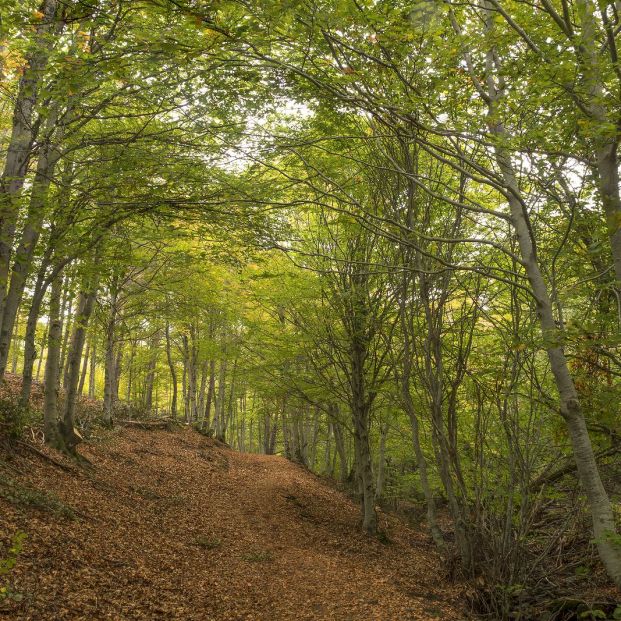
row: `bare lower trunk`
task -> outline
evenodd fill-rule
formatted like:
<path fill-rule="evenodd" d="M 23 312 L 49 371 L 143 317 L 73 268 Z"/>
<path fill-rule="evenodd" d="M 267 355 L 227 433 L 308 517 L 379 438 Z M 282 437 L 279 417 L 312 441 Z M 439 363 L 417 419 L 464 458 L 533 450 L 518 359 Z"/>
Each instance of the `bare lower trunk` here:
<path fill-rule="evenodd" d="M 335 417 L 333 421 L 333 427 L 336 449 L 339 459 L 339 468 L 340 480 L 343 485 L 347 484 L 348 477 L 349 473 L 348 468 L 348 463 L 342 426 Z M 334 405 L 333 407 L 333 411 L 338 412 L 338 406 Z"/>
<path fill-rule="evenodd" d="M 172 352 L 170 334 L 170 326 L 167 322 L 165 330 L 167 360 L 171 376 L 172 391 L 171 414 L 172 417 L 175 421 L 177 417 L 177 401 L 178 397 L 177 376 L 176 368 L 172 356 Z"/>
<path fill-rule="evenodd" d="M 63 322 L 63 328 L 64 332 L 61 350 L 60 366 L 62 377 L 63 387 L 66 388 L 67 378 L 67 354 L 69 343 L 69 339 L 72 330 L 73 312 L 73 305 L 72 294 L 70 290 L 71 284 L 68 276 L 65 281 L 64 299 L 61 314 L 61 319 Z"/>
<path fill-rule="evenodd" d="M 354 420 L 354 440 L 358 459 L 357 466 L 361 496 L 361 504 L 363 520 L 363 529 L 368 533 L 374 535 L 377 531 L 377 516 L 375 508 L 375 493 L 373 480 L 372 463 L 368 432 L 363 420 L 358 418 L 358 421 Z"/>
<path fill-rule="evenodd" d="M 380 433 L 380 440 L 378 457 L 377 480 L 375 494 L 377 499 L 381 498 L 383 494 L 385 482 L 385 458 L 386 460 L 385 451 L 387 430 L 387 426 L 385 424 L 381 426 Z"/>
<path fill-rule="evenodd" d="M 95 397 L 96 364 L 97 363 L 96 356 L 96 344 L 93 340 L 91 348 L 91 355 L 89 373 L 89 377 L 88 394 L 89 398 L 94 399 Z"/>
<path fill-rule="evenodd" d="M 19 343 L 20 339 L 19 335 L 20 323 L 20 317 L 18 312 L 17 314 L 14 323 L 12 331 L 12 352 L 11 373 L 16 374 L 19 356 Z"/>
<path fill-rule="evenodd" d="M 211 424 L 210 417 L 211 419 L 211 410 L 213 402 L 215 395 L 215 360 L 211 360 L 209 363 L 209 380 L 206 399 L 204 419 L 204 428 L 210 428 Z"/>
<path fill-rule="evenodd" d="M 26 325 L 24 348 L 24 361 L 22 373 L 22 384 L 20 398 L 20 404 L 25 405 L 29 402 L 33 378 L 33 372 L 34 364 L 37 354 L 35 343 L 37 325 L 40 313 L 42 302 L 47 289 L 47 285 L 45 281 L 45 274 L 48 262 L 44 262 L 39 271 L 32 298 Z M 44 338 L 41 345 L 41 350 L 38 354 L 39 361 L 37 372 L 38 379 L 46 339 Z M 49 331 L 49 321 L 45 329 Z"/>
<path fill-rule="evenodd" d="M 119 390 L 123 359 L 124 347 L 122 342 L 117 345 L 115 361 L 114 365 L 114 369 L 112 391 L 112 396 L 113 404 L 119 400 Z"/>
<path fill-rule="evenodd" d="M 220 362 L 218 380 L 218 390 L 216 400 L 215 416 L 214 425 L 216 438 L 223 442 L 225 441 L 225 422 L 224 418 L 226 415 L 225 405 L 227 360 L 225 359 Z"/>
<path fill-rule="evenodd" d="M 59 363 L 62 329 L 60 318 L 61 279 L 58 278 L 52 282 L 50 299 L 49 316 L 48 349 L 45 377 L 44 424 L 44 432 L 46 443 L 60 449 L 64 449 L 64 442 L 60 430 L 57 416 Z"/>
<path fill-rule="evenodd" d="M 198 391 L 197 408 L 197 414 L 196 419 L 202 426 L 204 423 L 205 402 L 207 385 L 208 375 L 208 361 L 203 361 L 201 365 L 200 384 Z"/>
<path fill-rule="evenodd" d="M 80 397 L 83 393 L 90 360 L 90 353 L 92 338 L 87 342 L 82 367 L 78 388 L 78 394 Z"/>
<path fill-rule="evenodd" d="M 114 283 L 112 288 L 110 313 L 106 327 L 104 382 L 103 421 L 105 426 L 112 427 L 114 400 L 115 372 L 116 371 L 114 347 L 115 341 L 117 292 Z"/>
<path fill-rule="evenodd" d="M 75 406 L 80 369 L 80 365 L 87 327 L 91 316 L 96 296 L 96 292 L 94 288 L 89 291 L 80 293 L 78 305 L 68 355 L 68 365 L 65 403 L 61 428 L 66 447 L 71 452 L 75 452 L 75 448 L 81 440 L 80 436 L 76 433 L 74 420 Z"/>
<path fill-rule="evenodd" d="M 159 345 L 161 335 L 159 330 L 152 336 L 150 347 L 150 355 L 149 362 L 145 379 L 145 389 L 144 406 L 147 413 L 151 412 L 153 404 L 153 392 Z"/>

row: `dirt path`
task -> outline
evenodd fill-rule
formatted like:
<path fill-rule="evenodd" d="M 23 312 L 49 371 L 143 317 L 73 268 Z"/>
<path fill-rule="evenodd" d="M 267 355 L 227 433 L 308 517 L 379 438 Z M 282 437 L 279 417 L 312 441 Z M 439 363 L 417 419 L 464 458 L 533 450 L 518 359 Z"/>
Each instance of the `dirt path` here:
<path fill-rule="evenodd" d="M 0 604 L 0 618 L 23 620 L 163 619 L 168 620 L 352 620 L 463 619 L 451 604 L 451 589 L 442 583 L 434 553 L 425 534 L 411 530 L 393 517 L 380 519 L 392 542 L 384 545 L 359 533 L 357 507 L 334 488 L 283 458 L 234 453 L 193 432 L 153 432 L 125 430 L 104 442 L 81 448 L 95 466 L 90 472 L 66 472 L 37 456 L 24 454 L 6 470 L 21 485 L 43 489 L 46 485 L 63 504 L 45 501 L 38 510 L 27 505 L 35 502 L 0 499 L 0 536 L 5 543 L 18 528 L 29 534 L 12 577 L 13 587 L 21 601 Z M 67 517 L 65 505 L 76 511 L 76 518 Z"/>

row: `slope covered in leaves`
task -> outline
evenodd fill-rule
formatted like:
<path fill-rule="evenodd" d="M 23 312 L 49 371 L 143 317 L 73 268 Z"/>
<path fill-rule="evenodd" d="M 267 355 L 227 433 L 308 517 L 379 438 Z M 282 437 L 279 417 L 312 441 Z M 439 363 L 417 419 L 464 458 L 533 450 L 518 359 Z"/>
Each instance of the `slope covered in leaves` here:
<path fill-rule="evenodd" d="M 193 431 L 170 432 L 123 429 L 80 448 L 93 467 L 60 466 L 25 448 L 9 461 L 0 461 L 0 535 L 5 545 L 18 530 L 28 534 L 9 579 L 13 596 L 4 601 L 0 618 L 19 620 L 170 619 L 196 620 L 359 619 L 463 619 L 454 604 L 456 594 L 441 579 L 438 561 L 427 536 L 408 527 L 394 517 L 382 515 L 380 522 L 390 541 L 384 543 L 360 534 L 358 506 L 338 491 L 304 469 L 280 457 L 237 453 Z"/>

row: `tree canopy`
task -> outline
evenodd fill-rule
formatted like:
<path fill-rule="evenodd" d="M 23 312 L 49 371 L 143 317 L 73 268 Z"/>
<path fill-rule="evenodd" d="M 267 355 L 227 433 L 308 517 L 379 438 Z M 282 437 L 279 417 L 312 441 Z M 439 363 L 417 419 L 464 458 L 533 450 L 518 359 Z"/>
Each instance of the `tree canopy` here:
<path fill-rule="evenodd" d="M 550 583 L 562 593 L 573 557 L 562 537 L 580 541 L 582 578 L 595 573 L 621 588 L 621 540 L 618 479 L 621 444 L 621 197 L 618 155 L 621 121 L 621 76 L 618 59 L 621 18 L 616 2 L 588 0 L 370 1 L 30 0 L 2 3 L 0 29 L 0 377 L 16 372 L 22 376 L 20 405 L 5 403 L 0 425 L 6 435 L 20 436 L 24 425 L 42 417 L 29 406 L 33 382 L 44 381 L 44 439 L 73 456 L 92 427 L 137 418 L 170 418 L 190 425 L 242 451 L 282 454 L 346 487 L 360 499 L 362 528 L 372 536 L 379 531 L 376 508 L 421 504 L 432 539 L 446 562 L 478 588 L 477 610 L 499 619 L 514 618 L 528 593 L 536 600 Z M 99 421 L 84 418 L 76 406 L 82 395 L 102 400 Z"/>

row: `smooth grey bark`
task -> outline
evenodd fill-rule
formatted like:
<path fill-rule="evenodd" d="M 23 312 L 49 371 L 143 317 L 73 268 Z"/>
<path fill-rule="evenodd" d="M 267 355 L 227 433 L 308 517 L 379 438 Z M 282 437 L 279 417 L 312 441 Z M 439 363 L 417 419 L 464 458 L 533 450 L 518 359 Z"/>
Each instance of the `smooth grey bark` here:
<path fill-rule="evenodd" d="M 184 408 L 184 418 L 186 423 L 190 423 L 191 415 L 190 411 L 191 393 L 192 388 L 191 381 L 191 374 L 190 367 L 191 363 L 189 349 L 189 340 L 187 334 L 182 334 L 181 340 L 183 356 L 183 368 L 182 389 Z"/>
<path fill-rule="evenodd" d="M 348 266 L 350 273 L 345 276 L 344 286 L 345 304 L 344 315 L 341 319 L 346 332 L 348 341 L 347 354 L 347 369 L 350 392 L 350 410 L 354 434 L 354 445 L 356 460 L 356 470 L 361 498 L 361 505 L 363 520 L 363 529 L 370 534 L 377 533 L 377 516 L 375 508 L 375 493 L 372 466 L 372 458 L 369 437 L 371 406 L 373 401 L 373 395 L 369 389 L 365 364 L 369 358 L 370 342 L 369 309 L 367 296 L 369 284 L 369 276 L 367 268 L 357 261 Z"/>
<path fill-rule="evenodd" d="M 357 463 L 357 470 L 361 495 L 361 502 L 363 518 L 363 529 L 370 534 L 375 534 L 377 531 L 377 516 L 375 508 L 375 495 L 372 466 L 372 460 L 369 440 L 368 423 L 368 413 L 357 407 L 356 406 L 354 417 L 354 439 L 356 454 L 358 458 Z"/>
<path fill-rule="evenodd" d="M 74 419 L 75 407 L 80 370 L 80 365 L 87 327 L 92 313 L 96 297 L 96 287 L 90 282 L 86 289 L 80 292 L 68 355 L 67 378 L 65 400 L 61 429 L 65 444 L 68 451 L 74 453 L 77 445 L 81 441 L 81 437 L 76 433 Z"/>
<path fill-rule="evenodd" d="M 34 362 L 37 356 L 36 346 L 35 348 L 36 331 L 41 307 L 47 288 L 45 276 L 48 264 L 47 260 L 44 260 L 39 270 L 33 293 L 26 324 L 25 340 L 24 345 L 24 361 L 22 373 L 22 385 L 20 395 L 20 403 L 23 407 L 29 403 L 33 378 L 33 374 Z M 42 342 L 41 350 L 38 355 L 39 359 L 37 377 L 39 372 L 44 348 L 47 337 L 47 333 Z M 46 331 L 49 330 L 49 321 L 46 327 Z"/>
<path fill-rule="evenodd" d="M 41 370 L 42 366 L 43 355 L 41 354 L 38 359 L 37 363 L 36 380 L 40 381 Z M 42 352 L 45 348 L 45 343 L 47 343 L 47 340 L 49 324 L 47 324 L 45 330 L 42 348 Z M 29 397 L 30 392 L 29 390 L 28 395 Z"/>
<path fill-rule="evenodd" d="M 600 28 L 596 15 L 598 11 L 607 13 L 607 6 L 598 6 L 591 0 L 576 0 L 573 16 L 581 33 L 574 32 L 574 24 L 568 23 L 562 31 L 575 54 L 578 67 L 582 75 L 582 80 L 576 79 L 576 85 L 581 85 L 579 90 L 574 87 L 571 91 L 573 102 L 578 104 L 579 111 L 593 121 L 598 129 L 585 139 L 591 150 L 596 172 L 597 187 L 601 201 L 610 241 L 617 291 L 621 293 L 621 195 L 619 185 L 619 164 L 618 157 L 619 139 L 617 111 L 607 100 L 608 89 L 604 74 L 610 67 L 603 67 L 604 61 L 618 66 L 616 47 L 611 46 L 610 39 L 603 52 L 597 33 Z M 617 88 L 620 84 L 621 80 L 617 71 Z M 550 12 L 551 8 L 544 6 L 543 10 Z M 495 10 L 492 5 L 487 11 Z M 614 38 L 615 34 L 609 33 Z"/>
<path fill-rule="evenodd" d="M 48 343 L 48 352 L 46 362 L 44 397 L 44 434 L 46 443 L 59 449 L 65 449 L 57 415 L 58 395 L 58 379 L 60 367 L 59 363 L 62 329 L 60 317 L 61 286 L 61 279 L 57 278 L 52 283 L 50 297 Z"/>
<path fill-rule="evenodd" d="M 440 476 L 447 498 L 449 509 L 455 530 L 455 538 L 460 555 L 461 568 L 468 576 L 474 571 L 475 549 L 471 540 L 470 524 L 466 511 L 467 495 L 460 470 L 455 437 L 447 429 L 444 418 L 444 404 L 452 399 L 445 389 L 445 367 L 442 343 L 441 327 L 443 323 L 444 307 L 446 302 L 447 284 L 434 286 L 441 290 L 441 301 L 431 302 L 432 283 L 423 274 L 419 278 L 420 286 L 420 295 L 423 302 L 426 324 L 426 335 L 424 341 L 424 373 L 429 402 L 432 426 L 432 437 Z"/>
<path fill-rule="evenodd" d="M 63 298 L 63 303 L 61 313 L 61 319 L 63 323 L 63 340 L 61 350 L 60 366 L 61 370 L 63 385 L 66 389 L 67 379 L 67 354 L 69 343 L 69 338 L 72 332 L 73 310 L 73 301 L 71 297 L 71 284 L 68 275 L 65 279 L 65 286 Z"/>
<path fill-rule="evenodd" d="M 238 358 L 235 358 L 233 364 L 230 382 L 228 401 L 226 401 L 226 416 L 223 422 L 222 435 L 225 438 L 228 430 L 232 427 L 232 422 L 236 409 L 236 397 L 235 397 L 237 385 L 236 383 L 237 379 L 237 374 Z"/>
<path fill-rule="evenodd" d="M 108 319 L 106 325 L 105 338 L 104 388 L 103 413 L 103 422 L 105 426 L 112 427 L 116 376 L 115 339 L 118 293 L 116 279 L 113 279 L 110 295 L 110 309 Z"/>
<path fill-rule="evenodd" d="M 436 503 L 429 480 L 428 465 L 427 459 L 422 449 L 419 418 L 412 398 L 411 385 L 413 352 L 414 330 L 411 319 L 412 307 L 407 302 L 414 293 L 413 289 L 416 282 L 412 274 L 404 269 L 399 307 L 399 316 L 403 338 L 403 355 L 401 368 L 400 391 L 403 406 L 410 422 L 413 447 L 417 463 L 419 478 L 425 499 L 427 520 L 428 527 L 436 548 L 443 554 L 446 550 L 446 543 L 438 523 Z M 415 213 L 417 209 L 417 190 L 412 177 L 408 177 L 407 184 L 407 205 L 406 222 L 409 230 L 415 230 Z M 403 145 L 403 149 L 407 170 L 415 175 L 418 171 L 418 161 L 416 152 L 413 157 L 407 145 Z M 418 253 L 412 254 L 411 249 L 405 250 L 404 262 L 416 268 L 421 259 Z M 458 533 L 458 540 L 461 540 L 463 547 L 465 538 L 463 533 Z M 430 325 L 428 334 L 432 331 Z"/>
<path fill-rule="evenodd" d="M 528 221 L 525 205 L 510 154 L 504 146 L 510 137 L 497 113 L 498 101 L 503 95 L 504 83 L 494 78 L 495 58 L 491 49 L 486 56 L 486 84 L 489 113 L 488 124 L 490 132 L 497 140 L 494 149 L 496 161 L 508 192 L 508 199 L 513 227 L 516 235 L 524 268 L 530 284 L 549 362 L 559 395 L 560 411 L 568 430 L 579 479 L 586 496 L 592 520 L 594 536 L 600 558 L 608 573 L 617 586 L 621 588 L 621 546 L 611 502 L 602 482 L 576 387 L 561 344 L 563 333 L 556 323 L 551 297 L 540 267 L 532 231 Z M 492 13 L 488 9 L 486 17 L 488 27 L 491 31 Z"/>
<path fill-rule="evenodd" d="M 189 368 L 190 374 L 190 387 L 191 385 L 189 408 L 191 421 L 194 421 L 198 420 L 198 338 L 196 326 L 192 323 L 190 326 L 190 355 L 191 363 Z"/>
<path fill-rule="evenodd" d="M 262 441 L 264 454 L 269 455 L 273 455 L 275 451 L 278 428 L 278 420 L 276 416 L 273 419 L 271 413 L 265 412 L 263 418 Z"/>
<path fill-rule="evenodd" d="M 178 382 L 176 369 L 172 354 L 170 331 L 170 326 L 168 322 L 165 327 L 166 349 L 167 360 L 171 377 L 172 389 L 171 414 L 172 417 L 175 421 L 177 417 L 177 407 L 178 391 L 177 382 Z"/>
<path fill-rule="evenodd" d="M 127 374 L 126 396 L 125 398 L 128 403 L 131 401 L 132 393 L 133 382 L 134 372 L 134 362 L 136 351 L 137 344 L 135 340 L 131 340 L 130 345 L 130 351 L 128 363 Z"/>
<path fill-rule="evenodd" d="M 14 324 L 12 330 L 11 344 L 12 352 L 11 373 L 16 375 L 18 362 L 19 337 L 20 321 L 21 318 L 18 312 L 15 317 Z"/>
<path fill-rule="evenodd" d="M 150 355 L 145 379 L 144 400 L 144 406 L 147 413 L 151 412 L 153 404 L 153 392 L 156 368 L 159 350 L 159 344 L 161 336 L 160 330 L 157 330 L 152 336 L 150 344 Z"/>
<path fill-rule="evenodd" d="M 547 14 L 550 19 L 549 26 L 557 29 L 566 39 L 564 45 L 576 55 L 576 75 L 573 81 L 562 84 L 578 113 L 590 120 L 584 140 L 593 164 L 597 186 L 610 242 L 617 292 L 621 291 L 621 195 L 619 187 L 619 138 L 617 112 L 613 98 L 609 98 L 609 94 L 613 89 L 611 79 L 616 81 L 617 91 L 621 83 L 621 74 L 618 69 L 617 46 L 615 39 L 618 33 L 607 12 L 611 8 L 616 14 L 617 6 L 613 3 L 599 5 L 591 0 L 576 0 L 569 12 L 565 4 L 563 13 L 557 12 L 553 2 L 544 2 L 537 5 L 538 12 Z M 553 67 L 557 56 L 547 56 L 545 51 L 536 44 L 525 29 L 513 18 L 499 0 L 490 0 L 484 5 L 488 14 L 502 15 L 509 27 L 513 29 L 541 61 Z M 455 30 L 460 31 L 454 20 Z M 491 33 L 492 28 L 488 26 L 487 31 Z"/>
<path fill-rule="evenodd" d="M 112 390 L 112 394 L 113 404 L 119 400 L 119 390 L 123 359 L 124 350 L 122 341 L 117 344 L 116 351 L 116 355 L 114 365 L 114 370 Z"/>
<path fill-rule="evenodd" d="M 347 484 L 349 473 L 347 456 L 342 425 L 338 419 L 339 409 L 337 404 L 334 403 L 329 405 L 329 411 L 331 412 L 332 424 L 336 448 L 336 454 L 338 454 L 339 460 L 339 475 L 340 481 L 343 485 Z"/>
<path fill-rule="evenodd" d="M 377 477 L 376 490 L 376 499 L 380 499 L 383 494 L 385 484 L 386 448 L 386 440 L 388 428 L 386 424 L 382 424 L 380 430 L 380 439 L 378 455 Z"/>
<path fill-rule="evenodd" d="M 15 252 L 11 271 L 9 288 L 6 294 L 0 325 L 0 379 L 3 377 L 8 360 L 11 336 L 30 270 L 36 246 L 40 235 L 51 182 L 60 153 L 50 137 L 41 148 L 38 158 L 36 172 L 33 180 L 27 215 L 21 236 L 20 242 Z M 55 122 L 55 114 L 49 120 L 50 124 Z"/>
<path fill-rule="evenodd" d="M 95 396 L 95 391 L 96 369 L 97 363 L 96 354 L 97 350 L 96 347 L 96 343 L 93 339 L 91 346 L 91 353 L 89 369 L 88 397 L 94 400 Z"/>
<path fill-rule="evenodd" d="M 562 333 L 556 324 L 552 304 L 547 287 L 539 266 L 534 245 L 519 197 L 517 182 L 508 156 L 497 148 L 498 161 L 508 187 L 517 193 L 510 196 L 510 207 L 524 265 L 536 303 L 537 312 L 550 365 L 560 398 L 560 412 L 568 429 L 579 478 L 586 496 L 591 515 L 595 540 L 600 557 L 608 573 L 617 586 L 621 588 L 621 546 L 610 499 L 602 483 L 579 397 L 561 344 Z"/>
<path fill-rule="evenodd" d="M 334 474 L 332 454 L 332 443 L 331 441 L 333 433 L 332 430 L 332 423 L 328 420 L 325 439 L 323 473 L 331 478 L 334 478 Z"/>
<path fill-rule="evenodd" d="M 89 338 L 86 344 L 86 349 L 84 355 L 80 377 L 78 388 L 77 391 L 79 397 L 83 394 L 90 360 L 91 346 L 92 342 L 92 338 Z"/>
<path fill-rule="evenodd" d="M 207 389 L 208 373 L 208 361 L 204 360 L 201 364 L 200 383 L 198 390 L 197 409 L 197 413 L 196 418 L 202 427 L 204 424 L 205 401 Z"/>
<path fill-rule="evenodd" d="M 318 408 L 315 408 L 312 421 L 312 427 L 311 446 L 310 453 L 308 459 L 311 468 L 313 468 L 317 460 L 317 453 L 319 445 L 320 419 L 320 413 Z"/>
<path fill-rule="evenodd" d="M 215 395 L 216 366 L 216 361 L 213 359 L 209 361 L 209 379 L 206 399 L 203 428 L 207 429 L 211 428 L 211 410 Z"/>
<path fill-rule="evenodd" d="M 186 385 L 184 393 L 184 410 L 186 422 L 190 423 L 198 418 L 197 383 L 197 355 L 198 357 L 197 344 L 196 327 L 192 324 L 188 326 L 188 334 L 184 334 L 182 339 L 184 358 L 184 366 L 186 373 Z"/>
<path fill-rule="evenodd" d="M 220 441 L 225 442 L 225 437 L 226 423 L 225 419 L 226 413 L 225 407 L 226 387 L 227 359 L 225 358 L 220 361 L 218 376 L 218 388 L 216 396 L 214 424 L 215 436 Z"/>
<path fill-rule="evenodd" d="M 19 81 L 12 121 L 11 135 L 9 139 L 4 168 L 0 180 L 0 317 L 3 312 L 8 282 L 10 261 L 19 209 L 19 197 L 23 187 L 39 124 L 35 122 L 35 109 L 38 102 L 41 84 L 55 38 L 50 36 L 61 24 L 55 21 L 59 4 L 58 0 L 43 0 L 39 11 L 44 15 L 35 28 L 32 49 L 27 53 L 24 71 Z"/>

